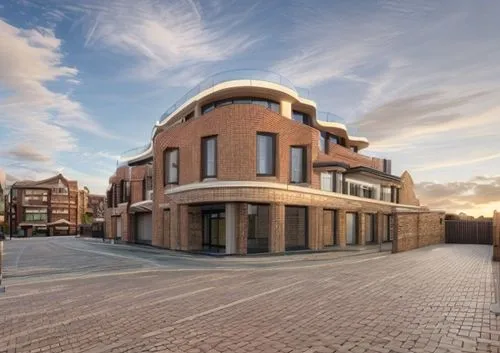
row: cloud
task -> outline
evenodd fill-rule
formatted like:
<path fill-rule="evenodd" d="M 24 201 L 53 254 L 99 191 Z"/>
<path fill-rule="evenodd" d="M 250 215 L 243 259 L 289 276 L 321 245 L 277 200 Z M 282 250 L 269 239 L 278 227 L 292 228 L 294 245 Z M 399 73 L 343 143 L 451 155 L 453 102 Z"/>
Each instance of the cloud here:
<path fill-rule="evenodd" d="M 481 215 L 490 216 L 493 212 L 500 202 L 500 176 L 493 176 L 489 177 L 479 176 L 464 182 L 448 182 L 444 183 L 432 182 L 422 182 L 415 185 L 416 194 L 420 199 L 422 203 L 432 208 L 444 209 L 450 213 L 455 213 L 464 212 L 471 215 Z"/>
<path fill-rule="evenodd" d="M 25 144 L 20 144 L 15 147 L 11 149 L 5 154 L 7 157 L 14 158 L 17 160 L 21 160 L 35 162 L 47 162 L 52 159 L 48 156 L 43 154 L 38 151 L 33 147 Z"/>
<path fill-rule="evenodd" d="M 98 124 L 89 117 L 79 102 L 73 99 L 69 94 L 56 92 L 48 87 L 48 83 L 57 82 L 61 79 L 75 80 L 78 73 L 77 68 L 62 65 L 61 40 L 56 37 L 53 30 L 40 27 L 29 29 L 17 28 L 0 19 L 0 31 L 1 35 L 0 46 L 0 82 L 4 90 L 0 96 L 0 121 L 10 134 L 12 141 L 22 141 L 26 143 L 42 145 L 45 151 L 65 151 L 74 150 L 77 146 L 77 141 L 68 128 L 77 128 L 97 135 L 111 137 Z"/>
<path fill-rule="evenodd" d="M 133 65 L 129 76 L 142 79 L 155 79 L 159 76 L 169 78 L 172 73 L 178 76 L 178 71 L 184 70 L 195 71 L 195 78 L 200 72 L 200 64 L 221 61 L 248 50 L 259 38 L 239 30 L 245 16 L 241 12 L 237 15 L 229 13 L 219 16 L 219 6 L 207 6 L 203 8 L 195 1 L 169 1 L 162 3 L 151 0 L 127 1 L 113 0 L 104 5 L 99 1 L 88 1 L 77 6 L 73 4 L 65 5 L 65 9 L 83 16 L 82 21 L 85 33 L 85 46 L 110 49 L 118 53 L 132 58 Z"/>

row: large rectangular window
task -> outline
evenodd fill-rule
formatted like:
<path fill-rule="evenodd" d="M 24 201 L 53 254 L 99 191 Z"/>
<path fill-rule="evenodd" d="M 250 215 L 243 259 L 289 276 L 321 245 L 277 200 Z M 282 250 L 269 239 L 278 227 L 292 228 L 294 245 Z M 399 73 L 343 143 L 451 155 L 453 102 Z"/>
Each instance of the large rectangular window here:
<path fill-rule="evenodd" d="M 321 175 L 321 190 L 326 191 L 333 191 L 333 176 L 331 172 L 322 172 Z"/>
<path fill-rule="evenodd" d="M 211 178 L 209 177 L 215 178 L 217 175 L 217 136 L 211 136 L 202 138 L 202 177 L 205 178 Z"/>
<path fill-rule="evenodd" d="M 306 125 L 311 125 L 310 119 L 309 115 L 306 114 L 301 112 L 295 111 L 293 111 L 292 114 L 292 119 L 295 121 L 302 123 Z"/>
<path fill-rule="evenodd" d="M 334 191 L 338 193 L 343 193 L 343 177 L 342 173 L 338 172 L 335 172 L 334 175 Z"/>
<path fill-rule="evenodd" d="M 179 177 L 179 149 L 169 149 L 165 151 L 164 170 L 164 185 L 171 184 L 177 184 Z"/>
<path fill-rule="evenodd" d="M 269 234 L 270 226 L 269 205 L 260 205 L 248 204 L 248 226 L 247 249 L 247 253 L 269 252 Z"/>
<path fill-rule="evenodd" d="M 307 155 L 307 151 L 306 147 L 299 146 L 297 147 L 291 147 L 290 158 L 290 171 L 291 175 L 290 180 L 291 183 L 306 183 Z"/>
<path fill-rule="evenodd" d="M 257 175 L 262 176 L 271 176 L 275 175 L 276 144 L 276 135 L 268 133 L 257 133 L 256 142 L 256 167 Z"/>
<path fill-rule="evenodd" d="M 303 249 L 307 248 L 308 243 L 307 236 L 307 208 L 305 207 L 285 206 L 285 250 L 294 250 Z"/>
<path fill-rule="evenodd" d="M 319 134 L 320 134 L 319 141 L 319 147 L 320 151 L 326 154 L 328 153 L 328 133 L 326 132 L 320 131 Z"/>

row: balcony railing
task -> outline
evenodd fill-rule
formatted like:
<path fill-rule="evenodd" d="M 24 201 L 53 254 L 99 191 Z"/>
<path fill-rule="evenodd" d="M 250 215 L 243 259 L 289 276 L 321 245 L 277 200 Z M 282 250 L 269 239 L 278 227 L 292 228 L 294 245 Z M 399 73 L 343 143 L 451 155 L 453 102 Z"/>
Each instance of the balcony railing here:
<path fill-rule="evenodd" d="M 150 143 L 144 145 L 139 147 L 133 148 L 124 152 L 120 157 L 120 159 L 124 159 L 138 155 L 144 152 L 150 147 Z"/>
<path fill-rule="evenodd" d="M 358 129 L 357 127 L 347 123 L 344 119 L 337 115 L 329 112 L 319 111 L 317 111 L 316 116 L 317 120 L 327 122 L 344 124 L 347 128 L 348 130 L 348 134 L 352 136 L 358 136 Z"/>
<path fill-rule="evenodd" d="M 171 107 L 167 109 L 160 119 L 162 121 L 189 100 L 205 90 L 209 89 L 221 83 L 239 80 L 249 80 L 264 81 L 281 85 L 295 91 L 300 96 L 304 98 L 310 98 L 310 91 L 307 89 L 295 87 L 290 80 L 281 75 L 270 71 L 249 69 L 243 69 L 241 70 L 232 70 L 218 73 L 206 79 L 189 91 L 172 105 Z"/>

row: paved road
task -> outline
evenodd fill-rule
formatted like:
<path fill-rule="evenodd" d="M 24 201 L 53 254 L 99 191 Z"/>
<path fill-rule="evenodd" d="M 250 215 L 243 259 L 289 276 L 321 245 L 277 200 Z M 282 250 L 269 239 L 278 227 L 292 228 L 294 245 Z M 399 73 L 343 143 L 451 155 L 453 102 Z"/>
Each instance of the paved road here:
<path fill-rule="evenodd" d="M 493 270 L 490 246 L 441 245 L 395 255 L 377 253 L 348 257 L 332 253 L 324 254 L 258 258 L 207 258 L 125 246 L 113 246 L 69 238 L 6 241 L 7 294 L 0 296 L 0 352 L 263 352 L 490 352 L 500 352 L 500 319 L 489 313 L 490 304 L 495 300 Z"/>

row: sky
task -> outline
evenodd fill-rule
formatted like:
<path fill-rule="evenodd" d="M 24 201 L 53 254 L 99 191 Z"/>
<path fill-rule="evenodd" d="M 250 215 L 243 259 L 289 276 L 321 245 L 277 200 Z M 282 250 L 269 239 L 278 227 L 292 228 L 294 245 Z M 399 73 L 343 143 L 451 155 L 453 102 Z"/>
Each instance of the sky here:
<path fill-rule="evenodd" d="M 250 68 L 273 71 L 287 77 L 298 87 L 307 87 L 320 110 L 332 112 L 342 117 L 372 144 L 362 153 L 392 159 L 393 173 L 399 175 L 407 169 L 413 177 L 420 202 L 434 209 L 488 216 L 496 209 L 500 210 L 500 20 L 500 2 L 487 0 L 381 0 L 345 1 L 323 0 L 256 1 L 238 0 L 2 0 L 0 4 L 0 167 L 6 171 L 8 178 L 39 179 L 61 173 L 88 186 L 93 193 L 103 193 L 123 151 L 148 143 L 153 124 L 169 106 L 204 78 L 221 71 Z"/>

